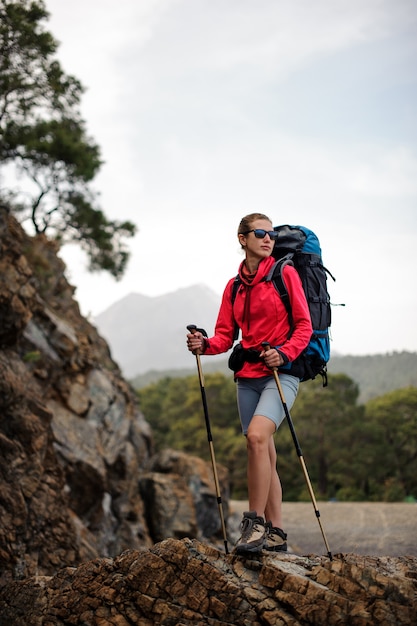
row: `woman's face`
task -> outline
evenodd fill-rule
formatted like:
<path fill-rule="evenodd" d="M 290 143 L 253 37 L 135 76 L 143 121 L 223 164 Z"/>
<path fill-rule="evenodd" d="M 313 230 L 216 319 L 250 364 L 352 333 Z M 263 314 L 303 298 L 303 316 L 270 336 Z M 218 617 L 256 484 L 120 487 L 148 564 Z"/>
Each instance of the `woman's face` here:
<path fill-rule="evenodd" d="M 272 224 L 269 220 L 259 219 L 252 222 L 250 230 L 248 233 L 239 235 L 239 240 L 245 251 L 247 257 L 262 259 L 271 255 L 274 245 L 275 240 L 270 238 L 269 232 L 273 232 L 273 228 Z M 262 232 L 254 232 L 252 231 L 264 231 Z"/>

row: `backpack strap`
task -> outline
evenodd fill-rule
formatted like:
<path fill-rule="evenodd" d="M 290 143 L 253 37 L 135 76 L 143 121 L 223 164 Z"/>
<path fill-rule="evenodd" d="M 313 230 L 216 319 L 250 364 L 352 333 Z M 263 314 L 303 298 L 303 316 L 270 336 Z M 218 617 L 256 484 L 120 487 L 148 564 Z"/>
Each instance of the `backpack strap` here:
<path fill-rule="evenodd" d="M 274 263 L 266 277 L 261 280 L 268 282 L 272 281 L 284 304 L 289 320 L 290 329 L 288 334 L 288 338 L 292 335 L 294 328 L 291 306 L 288 293 L 282 276 L 282 272 L 285 265 L 294 265 L 293 260 L 292 262 L 293 253 L 288 253 L 287 255 Z M 239 288 L 242 282 L 238 273 L 234 280 L 232 288 L 231 301 L 233 306 Z M 236 341 L 239 335 L 239 327 L 236 323 L 233 340 Z"/>
<path fill-rule="evenodd" d="M 232 288 L 231 302 L 233 308 L 234 301 L 235 301 L 238 290 L 241 284 L 241 280 L 239 274 L 237 274 L 234 280 Z M 239 334 L 239 327 L 235 322 L 235 328 L 234 332 L 233 341 L 237 341 Z"/>
<path fill-rule="evenodd" d="M 294 326 L 292 312 L 289 296 L 282 274 L 283 268 L 287 265 L 295 266 L 292 260 L 293 254 L 289 252 L 287 255 L 279 260 L 274 264 L 266 277 L 265 281 L 272 281 L 276 289 L 279 294 L 284 305 L 288 316 L 290 328 L 288 335 L 288 338 L 293 334 Z"/>

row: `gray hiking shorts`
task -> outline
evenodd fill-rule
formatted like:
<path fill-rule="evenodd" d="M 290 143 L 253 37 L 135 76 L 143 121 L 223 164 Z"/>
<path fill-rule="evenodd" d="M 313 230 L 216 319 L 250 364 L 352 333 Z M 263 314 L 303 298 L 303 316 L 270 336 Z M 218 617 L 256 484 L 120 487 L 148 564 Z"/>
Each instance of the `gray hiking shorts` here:
<path fill-rule="evenodd" d="M 259 378 L 237 378 L 237 400 L 238 408 L 243 434 L 246 435 L 251 420 L 254 415 L 261 415 L 273 421 L 277 430 L 285 417 L 284 409 L 279 394 L 275 380 L 273 376 L 268 376 Z M 288 409 L 291 409 L 297 395 L 299 384 L 299 378 L 285 374 L 279 374 L 279 378 L 284 396 Z"/>

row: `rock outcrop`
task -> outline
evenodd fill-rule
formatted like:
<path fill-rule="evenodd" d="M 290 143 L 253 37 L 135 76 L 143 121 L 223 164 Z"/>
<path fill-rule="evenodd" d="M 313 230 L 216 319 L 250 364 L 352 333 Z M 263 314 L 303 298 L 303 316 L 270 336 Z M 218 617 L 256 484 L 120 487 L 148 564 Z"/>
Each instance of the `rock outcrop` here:
<path fill-rule="evenodd" d="M 198 500 L 208 494 L 215 498 L 214 485 L 210 486 L 206 464 L 197 459 L 188 464 L 201 469 L 189 474 L 189 481 L 175 475 L 175 467 L 184 469 L 186 462 L 179 453 L 166 453 L 162 473 L 151 463 L 153 451 L 151 430 L 138 406 L 135 392 L 124 379 L 105 342 L 94 327 L 81 315 L 71 287 L 65 277 L 65 264 L 57 257 L 58 246 L 42 235 L 29 237 L 4 206 L 0 211 L 0 584 L 35 575 L 51 575 L 61 567 L 75 566 L 89 559 L 119 555 L 122 550 L 149 547 L 162 538 L 191 536 L 203 538 L 208 536 L 198 523 Z M 158 488 L 165 480 L 166 487 L 163 498 L 167 515 L 154 522 L 162 500 L 157 498 Z M 178 505 L 184 501 L 190 504 L 186 511 Z M 182 489 L 171 489 L 175 481 Z"/>
<path fill-rule="evenodd" d="M 53 577 L 39 577 L 12 584 L 0 592 L 0 611 L 7 626 L 61 626 L 72 624 L 97 626 L 208 625 L 240 625 L 244 626 L 279 625 L 297 626 L 311 624 L 331 626 L 346 624 L 353 626 L 409 626 L 415 623 L 417 611 L 417 559 L 408 557 L 396 558 L 359 557 L 352 554 L 336 555 L 332 561 L 324 557 L 303 557 L 279 554 L 247 560 L 222 553 L 197 541 L 168 539 L 143 552 L 127 551 L 116 558 L 96 559 L 76 568 L 65 568 Z"/>
<path fill-rule="evenodd" d="M 168 537 L 177 538 L 192 537 L 201 539 L 212 538 L 216 543 L 216 535 L 220 534 L 220 523 L 216 491 L 211 465 L 198 458 L 174 450 L 166 449 L 153 456 L 148 466 L 149 471 L 142 476 L 139 482 L 142 496 L 146 505 L 146 515 L 153 540 L 158 542 Z M 217 470 L 222 499 L 222 506 L 225 519 L 229 516 L 228 498 L 229 500 L 228 474 L 223 466 L 218 465 Z"/>

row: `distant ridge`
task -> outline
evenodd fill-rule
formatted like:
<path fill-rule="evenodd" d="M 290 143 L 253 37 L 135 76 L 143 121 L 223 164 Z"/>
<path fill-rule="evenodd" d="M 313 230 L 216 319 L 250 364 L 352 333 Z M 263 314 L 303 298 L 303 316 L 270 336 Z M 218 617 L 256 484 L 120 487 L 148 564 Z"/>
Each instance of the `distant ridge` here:
<path fill-rule="evenodd" d="M 390 353 L 364 356 L 333 356 L 329 363 L 328 370 L 330 374 L 345 374 L 357 383 L 360 391 L 358 400 L 362 405 L 372 398 L 380 396 L 394 390 L 410 386 L 417 387 L 417 352 L 395 352 Z M 131 382 L 135 388 L 140 389 L 163 378 L 179 378 L 187 376 L 196 375 L 196 369 L 194 364 L 188 368 L 160 371 L 153 370 L 134 378 Z M 218 372 L 232 376 L 232 372 L 228 368 L 226 359 L 214 363 L 211 357 L 202 357 L 202 364 L 205 375 Z"/>
<path fill-rule="evenodd" d="M 213 332 L 221 297 L 205 285 L 198 284 L 159 296 L 151 297 L 136 293 L 131 293 L 113 304 L 102 313 L 95 317 L 93 322 L 110 347 L 113 359 L 118 363 L 125 377 L 131 378 L 153 369 L 157 370 L 190 367 L 191 356 L 185 345 L 186 328 L 187 324 L 195 324 L 206 329 L 208 334 Z"/>
<path fill-rule="evenodd" d="M 131 293 L 113 304 L 93 320 L 110 347 L 113 359 L 117 361 L 125 377 L 133 382 L 134 386 L 140 388 L 165 376 L 180 377 L 195 374 L 195 360 L 185 347 L 186 325 L 193 323 L 206 329 L 209 335 L 213 332 L 221 299 L 219 295 L 203 284 L 196 284 L 161 296 L 151 297 L 136 293 Z M 330 373 L 345 373 L 359 385 L 361 402 L 395 389 L 407 386 L 417 386 L 417 352 L 397 352 L 364 356 L 345 356 L 333 352 L 328 367 Z M 223 354 L 216 357 L 202 357 L 202 364 L 206 373 L 220 372 L 231 375 L 227 365 L 227 355 Z"/>

